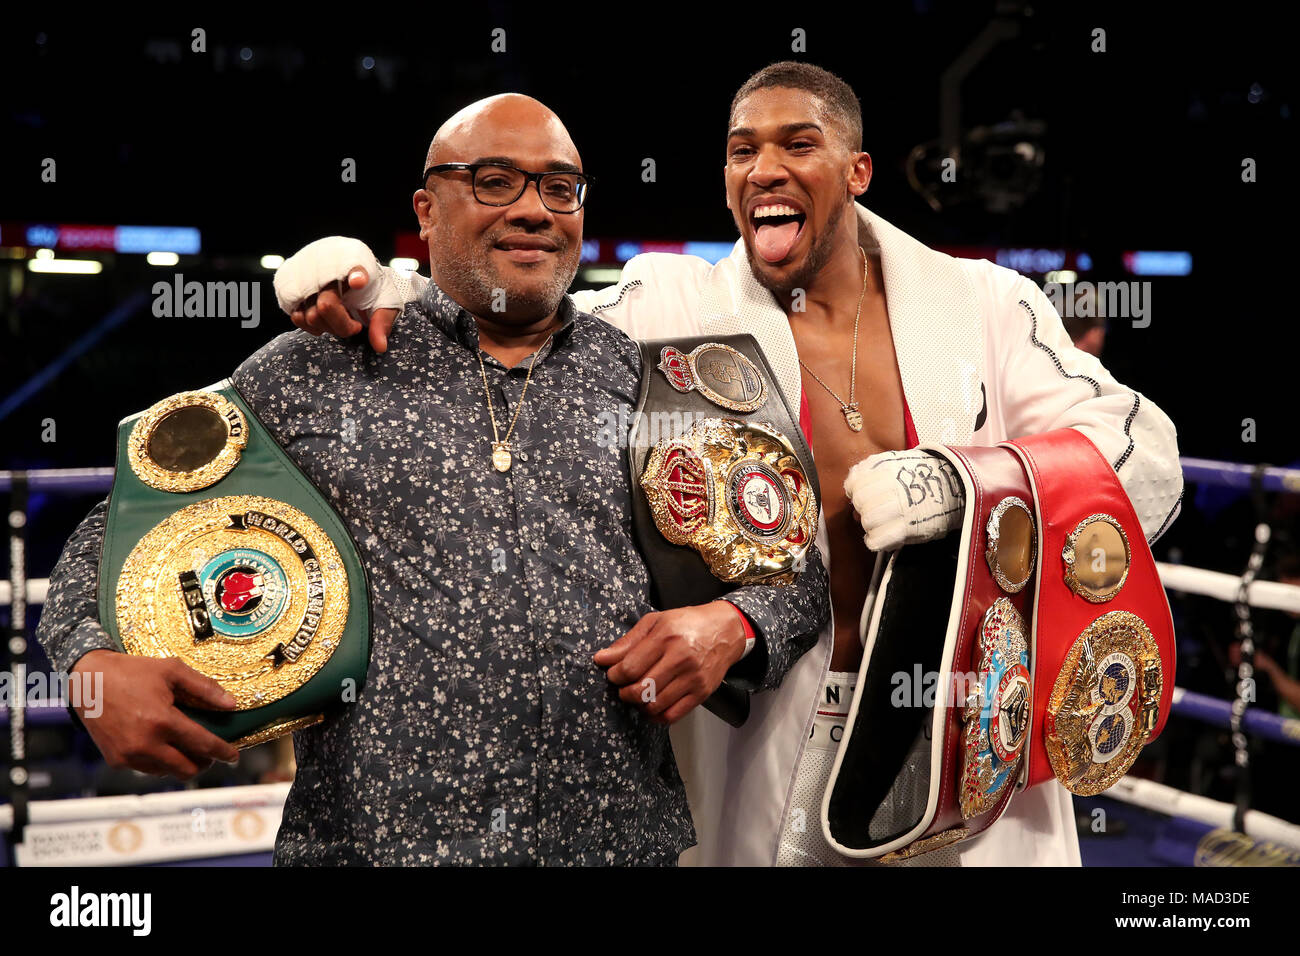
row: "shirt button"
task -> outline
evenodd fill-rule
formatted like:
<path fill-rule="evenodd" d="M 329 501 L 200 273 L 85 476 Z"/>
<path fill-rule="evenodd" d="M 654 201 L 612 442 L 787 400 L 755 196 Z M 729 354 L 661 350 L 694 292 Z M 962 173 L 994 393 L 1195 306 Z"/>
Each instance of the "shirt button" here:
<path fill-rule="evenodd" d="M 540 541 L 536 539 L 533 539 L 530 545 L 531 549 L 535 552 L 540 552 L 542 545 Z"/>

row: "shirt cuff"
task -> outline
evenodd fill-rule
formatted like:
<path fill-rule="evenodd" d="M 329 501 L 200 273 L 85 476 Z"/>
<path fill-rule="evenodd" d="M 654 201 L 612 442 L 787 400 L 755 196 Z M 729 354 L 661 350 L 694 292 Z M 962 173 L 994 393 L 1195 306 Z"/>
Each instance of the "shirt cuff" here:
<path fill-rule="evenodd" d="M 57 657 L 53 662 L 56 668 L 64 673 L 70 673 L 80 658 L 91 651 L 103 649 L 117 651 L 118 649 L 112 639 L 95 619 L 85 619 L 74 629 L 60 648 Z"/>
<path fill-rule="evenodd" d="M 745 647 L 741 657 L 742 660 L 752 652 L 756 643 L 756 633 L 753 626 L 744 612 L 734 604 L 727 602 L 723 602 L 730 604 L 741 620 L 745 638 Z"/>

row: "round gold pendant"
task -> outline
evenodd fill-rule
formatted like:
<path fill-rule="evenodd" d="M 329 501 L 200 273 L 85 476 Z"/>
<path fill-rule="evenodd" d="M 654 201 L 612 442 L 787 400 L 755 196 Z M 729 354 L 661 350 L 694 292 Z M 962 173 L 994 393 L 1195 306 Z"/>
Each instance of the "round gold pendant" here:
<path fill-rule="evenodd" d="M 845 407 L 843 410 L 848 427 L 855 432 L 861 432 L 863 425 L 863 419 L 856 407 Z"/>
<path fill-rule="evenodd" d="M 492 454 L 492 461 L 494 468 L 500 472 L 504 472 L 508 471 L 512 463 L 512 456 L 507 447 L 503 444 L 495 444 Z"/>

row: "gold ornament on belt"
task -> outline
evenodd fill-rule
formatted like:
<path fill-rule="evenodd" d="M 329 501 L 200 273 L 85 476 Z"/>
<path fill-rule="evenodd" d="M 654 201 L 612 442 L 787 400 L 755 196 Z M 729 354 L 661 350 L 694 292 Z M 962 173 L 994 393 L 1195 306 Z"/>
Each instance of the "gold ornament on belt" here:
<path fill-rule="evenodd" d="M 963 818 L 968 819 L 994 809 L 1006 790 L 1016 779 L 1026 738 L 1032 697 L 1026 624 L 1019 610 L 1006 598 L 999 598 L 986 610 L 979 632 L 979 656 L 977 684 L 967 699 L 960 716 L 964 726 L 962 742 L 962 767 L 959 777 L 959 802 Z"/>
<path fill-rule="evenodd" d="M 970 834 L 970 829 L 962 824 L 916 841 L 899 849 L 885 854 L 878 859 L 881 864 L 890 864 L 912 859 L 923 854 L 947 847 L 966 839 Z"/>
<path fill-rule="evenodd" d="M 115 595 L 118 630 L 128 653 L 155 658 L 175 658 L 219 682 L 236 700 L 239 710 L 258 708 L 284 698 L 308 682 L 332 656 L 342 636 L 349 612 L 349 582 L 343 561 L 327 534 L 310 517 L 284 502 L 260 496 L 238 495 L 209 499 L 176 511 L 149 531 L 132 550 L 122 568 Z"/>
<path fill-rule="evenodd" d="M 213 486 L 235 468 L 247 443 L 248 427 L 245 417 L 238 407 L 219 394 L 203 391 L 178 393 L 155 404 L 139 416 L 128 438 L 128 460 L 133 471 L 142 482 L 158 490 L 176 493 L 192 492 Z"/>
<path fill-rule="evenodd" d="M 1149 628 L 1139 616 L 1125 611 L 1113 611 L 1098 618 L 1078 636 L 1067 654 L 1051 692 L 1046 711 L 1045 741 L 1049 760 L 1057 778 L 1070 792 L 1088 797 L 1106 790 L 1127 772 L 1156 727 L 1163 677 L 1158 647 Z"/>
<path fill-rule="evenodd" d="M 659 531 L 672 543 L 695 548 L 718 579 L 739 584 L 765 583 L 780 584 L 792 582 L 815 535 L 819 507 L 809 482 L 789 440 L 769 424 L 746 424 L 726 419 L 702 419 L 680 437 L 659 442 L 650 453 L 640 480 Z"/>
<path fill-rule="evenodd" d="M 1065 566 L 1065 581 L 1068 588 L 1091 603 L 1103 603 L 1112 599 L 1118 594 L 1126 582 L 1131 562 L 1131 550 L 1127 537 L 1119 520 L 1107 514 L 1100 513 L 1084 518 L 1066 538 L 1062 554 Z"/>

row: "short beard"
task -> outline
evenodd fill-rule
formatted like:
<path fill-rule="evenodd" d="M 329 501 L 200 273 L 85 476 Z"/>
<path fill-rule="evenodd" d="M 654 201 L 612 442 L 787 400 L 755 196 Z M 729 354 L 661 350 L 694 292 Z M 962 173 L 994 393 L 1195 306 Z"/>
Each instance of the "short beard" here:
<path fill-rule="evenodd" d="M 807 290 L 816 276 L 830 260 L 838 240 L 837 233 L 848 205 L 844 204 L 834 211 L 824 230 L 819 234 L 803 264 L 797 272 L 782 280 L 775 280 L 761 271 L 753 249 L 746 243 L 745 248 L 754 276 L 762 286 L 778 296 L 788 297 L 797 289 Z"/>
<path fill-rule="evenodd" d="M 540 287 L 526 292 L 510 289 L 490 259 L 488 250 L 495 240 L 485 237 L 486 246 L 479 246 L 462 253 L 449 253 L 437 263 L 437 275 L 449 288 L 443 289 L 472 314 L 484 317 L 508 318 L 514 322 L 529 323 L 547 317 L 557 310 L 577 271 L 579 250 L 560 236 L 555 238 L 561 245 L 556 254 L 558 266 L 548 282 Z M 435 226 L 435 244 L 447 251 L 455 247 L 450 235 L 438 235 L 442 230 Z M 499 301 L 498 290 L 504 290 L 506 310 L 500 313 L 493 308 Z"/>

